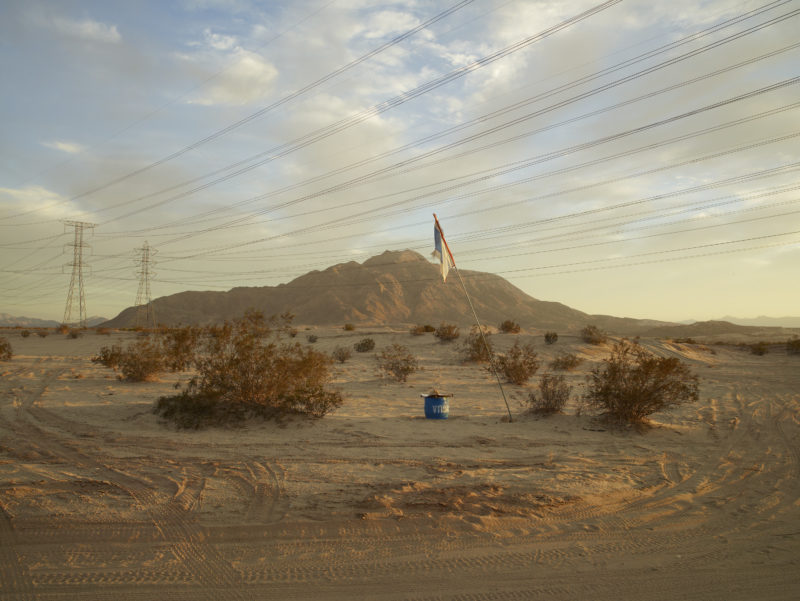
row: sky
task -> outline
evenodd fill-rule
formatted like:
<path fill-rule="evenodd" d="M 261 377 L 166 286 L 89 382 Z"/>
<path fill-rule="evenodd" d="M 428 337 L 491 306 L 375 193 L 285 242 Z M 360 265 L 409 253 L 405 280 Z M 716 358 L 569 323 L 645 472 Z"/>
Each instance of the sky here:
<path fill-rule="evenodd" d="M 361 0 L 144 0 L 136 3 L 83 0 L 6 0 L 0 4 L 0 312 L 61 321 L 65 316 L 70 282 L 75 282 L 70 321 L 78 320 L 80 262 L 87 315 L 111 317 L 145 297 L 148 280 L 152 299 L 186 290 L 214 290 L 283 284 L 312 270 L 406 248 L 431 256 L 435 212 L 460 270 L 497 273 L 536 299 L 561 302 L 587 313 L 668 320 L 797 315 L 800 304 L 800 45 L 800 1 L 460 0 L 381 2 Z"/>

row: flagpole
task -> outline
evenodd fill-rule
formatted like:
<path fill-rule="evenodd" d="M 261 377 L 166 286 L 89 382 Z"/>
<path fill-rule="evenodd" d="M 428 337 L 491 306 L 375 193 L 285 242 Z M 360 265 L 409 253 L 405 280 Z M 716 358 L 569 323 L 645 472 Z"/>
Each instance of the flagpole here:
<path fill-rule="evenodd" d="M 465 285 L 459 269 L 457 267 L 453 256 L 446 241 L 437 217 L 434 212 L 435 223 L 441 237 L 444 248 L 448 254 L 459 279 L 460 283 L 478 327 L 481 338 L 488 355 L 492 373 L 494 374 L 508 412 L 509 422 L 513 422 L 513 418 L 510 409 L 495 363 L 493 353 L 487 342 L 483 329 Z"/>

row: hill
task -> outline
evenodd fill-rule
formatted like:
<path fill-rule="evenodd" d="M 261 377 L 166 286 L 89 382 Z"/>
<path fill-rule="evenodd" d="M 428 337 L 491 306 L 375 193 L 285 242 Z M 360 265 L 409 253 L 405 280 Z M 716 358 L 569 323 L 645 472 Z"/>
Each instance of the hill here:
<path fill-rule="evenodd" d="M 166 325 L 215 323 L 238 316 L 251 307 L 268 315 L 292 312 L 298 324 L 401 324 L 453 322 L 465 325 L 474 324 L 474 318 L 456 274 L 451 274 L 446 283 L 442 283 L 438 267 L 416 252 L 406 250 L 385 252 L 360 263 L 354 261 L 338 264 L 321 271 L 312 271 L 287 283 L 272 287 L 238 287 L 225 292 L 189 291 L 155 299 L 153 305 L 157 321 Z M 495 325 L 506 319 L 513 319 L 526 328 L 575 330 L 591 323 L 621 334 L 635 334 L 643 329 L 668 324 L 664 322 L 589 315 L 560 303 L 533 298 L 498 275 L 462 269 L 461 274 L 479 317 L 484 324 Z M 105 324 L 110 327 L 129 327 L 135 324 L 136 308 L 130 307 Z"/>

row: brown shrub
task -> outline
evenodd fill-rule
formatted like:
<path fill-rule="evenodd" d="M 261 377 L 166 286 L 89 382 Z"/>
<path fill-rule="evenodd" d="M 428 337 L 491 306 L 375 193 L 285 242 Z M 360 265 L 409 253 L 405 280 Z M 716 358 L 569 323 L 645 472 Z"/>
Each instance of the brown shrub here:
<path fill-rule="evenodd" d="M 555 332 L 550 331 L 545 333 L 544 338 L 546 344 L 550 345 L 555 343 L 558 339 L 558 334 Z"/>
<path fill-rule="evenodd" d="M 13 355 L 13 350 L 11 345 L 9 341 L 4 337 L 0 337 L 0 361 L 8 361 L 12 359 Z"/>
<path fill-rule="evenodd" d="M 468 362 L 490 362 L 493 351 L 493 345 L 491 339 L 491 334 L 484 328 L 482 333 L 477 326 L 473 326 L 468 336 L 460 349 L 463 361 Z"/>
<path fill-rule="evenodd" d="M 516 334 L 520 332 L 521 328 L 520 324 L 511 320 L 504 320 L 498 327 L 499 331 L 503 333 L 511 333 Z"/>
<path fill-rule="evenodd" d="M 453 341 L 459 338 L 460 334 L 458 326 L 454 324 L 447 324 L 442 322 L 439 327 L 435 329 L 434 336 L 444 343 Z"/>
<path fill-rule="evenodd" d="M 587 376 L 587 391 L 585 397 L 588 405 L 600 410 L 607 419 L 621 423 L 636 424 L 645 422 L 649 415 L 699 398 L 699 388 L 698 377 L 692 373 L 689 367 L 676 358 L 660 358 L 651 354 L 634 342 L 623 339 L 615 344 L 609 356 Z"/>
<path fill-rule="evenodd" d="M 341 346 L 337 346 L 331 353 L 334 360 L 338 361 L 339 363 L 343 363 L 352 357 L 352 352 L 349 348 Z"/>
<path fill-rule="evenodd" d="M 562 412 L 571 394 L 571 387 L 567 384 L 564 376 L 545 373 L 540 377 L 538 395 L 534 390 L 530 393 L 527 399 L 528 412 L 543 415 L 548 415 Z"/>
<path fill-rule="evenodd" d="M 509 349 L 507 353 L 499 355 L 496 362 L 499 372 L 504 375 L 508 381 L 518 385 L 523 385 L 535 374 L 539 367 L 538 356 L 532 345 L 528 344 L 520 346 L 519 341 L 515 341 L 514 345 Z"/>
<path fill-rule="evenodd" d="M 560 352 L 550 364 L 551 369 L 569 371 L 575 369 L 583 360 L 575 354 L 570 353 Z"/>
<path fill-rule="evenodd" d="M 793 355 L 800 354 L 800 338 L 794 337 L 786 342 L 786 349 L 787 353 Z"/>
<path fill-rule="evenodd" d="M 608 338 L 606 332 L 593 325 L 588 325 L 581 330 L 581 336 L 584 342 L 596 345 L 602 344 L 606 342 Z"/>
<path fill-rule="evenodd" d="M 410 351 L 408 347 L 395 343 L 388 347 L 383 349 L 376 356 L 379 373 L 384 378 L 389 377 L 399 382 L 405 382 L 408 376 L 416 371 L 419 366 L 417 359 Z"/>

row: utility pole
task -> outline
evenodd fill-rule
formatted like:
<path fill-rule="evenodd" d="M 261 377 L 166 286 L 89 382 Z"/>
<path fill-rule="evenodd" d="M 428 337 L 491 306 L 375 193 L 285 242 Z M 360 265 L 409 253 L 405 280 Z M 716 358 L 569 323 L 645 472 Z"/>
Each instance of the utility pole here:
<path fill-rule="evenodd" d="M 156 327 L 155 313 L 152 304 L 150 288 L 150 279 L 153 274 L 150 268 L 152 262 L 152 256 L 156 254 L 156 250 L 150 248 L 148 242 L 145 242 L 143 246 L 134 250 L 135 255 L 137 255 L 138 267 L 136 273 L 139 277 L 139 283 L 135 305 L 136 309 L 135 326 L 145 328 L 149 327 L 154 328 Z"/>
<path fill-rule="evenodd" d="M 65 228 L 74 227 L 74 241 L 66 246 L 73 247 L 73 259 L 71 263 L 66 263 L 65 267 L 72 266 L 72 273 L 66 303 L 63 322 L 66 326 L 72 323 L 72 311 L 75 288 L 77 283 L 79 299 L 79 317 L 77 325 L 82 328 L 87 327 L 87 320 L 83 276 L 84 270 L 83 249 L 91 247 L 84 240 L 84 229 L 93 229 L 96 224 L 69 220 L 63 220 Z"/>

